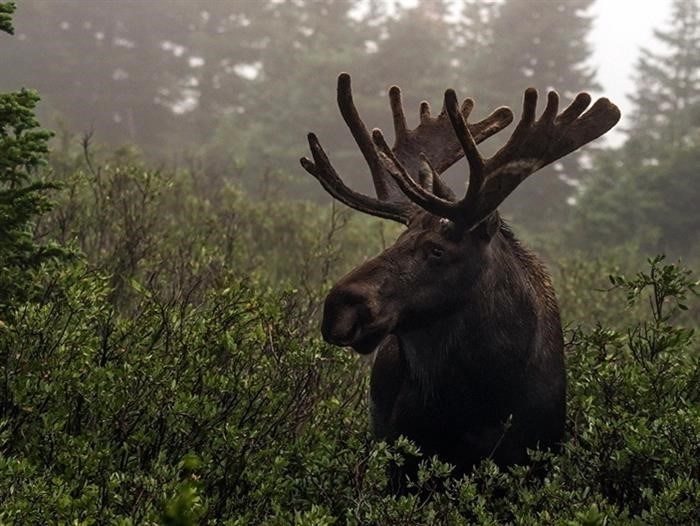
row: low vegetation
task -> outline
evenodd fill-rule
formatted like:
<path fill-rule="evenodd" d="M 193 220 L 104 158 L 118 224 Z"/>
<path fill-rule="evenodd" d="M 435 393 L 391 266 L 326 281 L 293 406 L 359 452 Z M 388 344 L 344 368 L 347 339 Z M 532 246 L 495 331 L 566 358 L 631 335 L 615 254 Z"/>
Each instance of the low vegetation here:
<path fill-rule="evenodd" d="M 386 466 L 414 448 L 409 442 L 390 446 L 372 441 L 367 425 L 367 365 L 352 352 L 322 344 L 317 331 L 318 308 L 329 279 L 380 248 L 385 225 L 340 211 L 300 202 L 254 201 L 231 185 L 206 194 L 202 173 L 151 171 L 127 152 L 95 157 L 87 150 L 55 160 L 50 179 L 36 191 L 61 186 L 51 194 L 57 205 L 45 214 L 45 206 L 25 214 L 39 239 L 56 240 L 64 249 L 14 275 L 14 297 L 4 300 L 0 342 L 3 375 L 0 387 L 0 522 L 11 524 L 75 523 L 262 524 L 603 524 L 607 523 L 690 524 L 699 521 L 700 373 L 697 342 L 691 328 L 697 317 L 693 277 L 685 268 L 655 257 L 640 274 L 605 276 L 614 263 L 561 259 L 553 266 L 567 322 L 569 398 L 567 441 L 561 455 L 532 452 L 544 468 L 518 468 L 502 473 L 488 459 L 470 477 L 451 479 L 449 466 L 426 457 L 413 493 L 395 497 L 388 489 Z M 26 239 L 19 238 L 2 249 L 19 262 L 27 251 Z M 4 206 L 26 206 L 16 198 Z M 602 313 L 602 326 L 590 314 Z"/>
<path fill-rule="evenodd" d="M 368 524 L 518 524 L 523 525 L 700 524 L 700 348 L 695 331 L 700 314 L 697 274 L 660 256 L 640 263 L 636 245 L 599 248 L 595 259 L 535 238 L 552 271 L 566 324 L 568 391 L 567 434 L 561 454 L 533 451 L 534 466 L 501 471 L 488 459 L 463 479 L 450 477 L 451 466 L 425 457 L 407 495 L 396 496 L 388 489 L 387 466 L 419 451 L 406 440 L 390 445 L 373 441 L 368 428 L 367 363 L 349 351 L 324 344 L 318 334 L 318 309 L 331 281 L 394 238 L 396 229 L 333 207 L 281 199 L 276 173 L 269 174 L 259 199 L 201 169 L 155 170 L 131 150 L 98 151 L 86 136 L 76 151 L 67 146 L 47 159 L 49 133 L 40 129 L 34 117 L 37 94 L 26 90 L 0 97 L 0 524 L 158 524 L 297 525 Z M 8 4 L 0 4 L 0 29 L 11 29 Z"/>

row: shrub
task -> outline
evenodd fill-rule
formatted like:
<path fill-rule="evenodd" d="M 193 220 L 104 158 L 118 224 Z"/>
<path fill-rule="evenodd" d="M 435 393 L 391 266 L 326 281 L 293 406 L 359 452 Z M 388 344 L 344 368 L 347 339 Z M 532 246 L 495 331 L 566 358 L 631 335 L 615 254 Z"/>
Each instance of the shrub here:
<path fill-rule="evenodd" d="M 295 335 L 294 312 L 283 298 L 267 299 L 253 292 L 248 284 L 232 281 L 227 288 L 209 292 L 206 301 L 196 307 L 184 301 L 167 304 L 151 291 L 133 282 L 138 299 L 128 318 L 120 316 L 109 302 L 109 278 L 79 265 L 46 282 L 42 301 L 23 305 L 16 311 L 17 324 L 3 329 L 0 342 L 6 368 L 2 390 L 2 429 L 0 479 L 1 521 L 25 524 L 82 520 L 153 522 L 187 502 L 201 502 L 203 517 L 264 516 L 261 504 L 293 482 L 275 479 L 272 473 L 286 474 L 299 463 L 296 457 L 313 449 L 324 432 L 312 430 L 328 417 L 337 424 L 361 398 L 364 385 L 348 354 Z M 301 480 L 286 490 L 292 497 L 312 482 Z M 331 430 L 333 434 L 350 432 L 348 425 Z"/>
<path fill-rule="evenodd" d="M 0 350 L 4 367 L 0 419 L 0 521 L 12 524 L 42 524 L 47 522 L 211 524 L 597 524 L 614 523 L 689 524 L 698 521 L 700 424 L 698 348 L 692 331 L 675 324 L 695 284 L 684 269 L 654 258 L 649 271 L 632 278 L 613 276 L 611 295 L 621 292 L 632 305 L 653 298 L 648 318 L 622 332 L 603 327 L 569 331 L 569 437 L 560 456 L 533 452 L 544 472 L 522 466 L 502 473 L 488 459 L 472 474 L 457 481 L 449 477 L 450 468 L 434 459 L 424 459 L 414 493 L 396 497 L 388 491 L 386 466 L 417 450 L 405 440 L 391 446 L 370 440 L 366 412 L 367 368 L 350 352 L 323 345 L 299 317 L 298 295 L 265 291 L 254 281 L 242 279 L 232 270 L 197 294 L 168 297 L 158 288 L 161 281 L 129 280 L 129 309 L 114 305 L 111 275 L 77 263 L 41 279 L 41 295 L 14 307 L 15 323 L 0 330 Z"/>

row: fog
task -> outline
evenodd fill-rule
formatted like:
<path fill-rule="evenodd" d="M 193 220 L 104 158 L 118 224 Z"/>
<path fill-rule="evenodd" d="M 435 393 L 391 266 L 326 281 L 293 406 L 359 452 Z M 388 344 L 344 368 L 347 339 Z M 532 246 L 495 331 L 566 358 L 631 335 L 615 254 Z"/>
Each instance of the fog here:
<path fill-rule="evenodd" d="M 624 115 L 614 130 L 588 147 L 545 169 L 536 182 L 528 180 L 504 206 L 506 215 L 534 232 L 546 232 L 571 222 L 587 198 L 586 193 L 600 168 L 602 151 L 615 152 L 628 174 L 668 156 L 645 145 L 659 145 L 659 137 L 672 137 L 671 147 L 695 143 L 697 123 L 691 112 L 697 103 L 697 11 L 695 2 L 655 0 L 640 7 L 616 0 L 508 1 L 451 0 L 418 2 L 302 0 L 172 2 L 168 0 L 92 2 L 65 0 L 22 0 L 15 18 L 16 36 L 2 35 L 0 90 L 28 86 L 41 93 L 40 117 L 44 126 L 59 131 L 61 148 L 73 148 L 87 131 L 95 144 L 110 148 L 130 145 L 152 162 L 176 166 L 200 165 L 211 180 L 229 180 L 258 196 L 273 173 L 287 197 L 326 201 L 324 191 L 298 166 L 298 158 L 307 154 L 306 133 L 316 131 L 349 185 L 367 193 L 372 191 L 359 154 L 334 104 L 337 73 L 347 70 L 353 77 L 354 94 L 367 127 L 380 127 L 391 137 L 391 122 L 386 93 L 391 84 L 401 86 L 409 125 L 416 125 L 419 101 L 426 100 L 439 110 L 446 87 L 475 100 L 477 118 L 504 104 L 518 111 L 524 88 L 556 89 L 567 102 L 580 90 L 612 99 Z M 447 172 L 448 183 L 459 190 L 464 186 L 464 165 L 458 164 Z M 490 154 L 509 136 L 505 130 L 483 147 Z M 625 185 L 626 174 L 613 177 Z"/>

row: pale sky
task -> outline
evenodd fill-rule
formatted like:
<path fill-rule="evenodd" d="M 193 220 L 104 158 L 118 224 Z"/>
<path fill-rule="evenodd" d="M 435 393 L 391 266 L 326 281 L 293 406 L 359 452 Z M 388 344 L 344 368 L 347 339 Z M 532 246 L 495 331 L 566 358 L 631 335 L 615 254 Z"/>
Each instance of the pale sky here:
<path fill-rule="evenodd" d="M 632 76 L 641 47 L 649 47 L 654 49 L 657 44 L 653 38 L 653 29 L 667 27 L 671 12 L 672 0 L 596 0 L 590 11 L 594 18 L 593 28 L 589 36 L 593 51 L 591 62 L 597 68 L 597 79 L 602 88 L 598 95 L 607 97 L 620 107 L 623 116 L 617 127 L 604 136 L 610 144 L 617 145 L 623 142 L 624 137 L 620 130 L 626 127 L 626 116 L 632 108 L 627 96 L 634 90 Z M 395 0 L 405 5 L 415 5 L 418 0 Z M 531 2 L 548 2 L 552 0 L 527 0 Z M 384 0 L 390 2 L 394 0 Z"/>
<path fill-rule="evenodd" d="M 667 27 L 671 12 L 672 0 L 597 0 L 591 11 L 595 18 L 590 38 L 594 51 L 591 61 L 597 68 L 597 78 L 602 87 L 601 93 L 609 98 L 620 107 L 623 117 L 616 129 L 624 128 L 626 124 L 625 114 L 632 108 L 627 97 L 633 90 L 632 76 L 641 47 L 649 47 L 653 49 L 656 44 L 653 34 L 653 29 Z M 614 130 L 607 135 L 611 143 L 618 144 L 622 138 L 621 133 Z"/>

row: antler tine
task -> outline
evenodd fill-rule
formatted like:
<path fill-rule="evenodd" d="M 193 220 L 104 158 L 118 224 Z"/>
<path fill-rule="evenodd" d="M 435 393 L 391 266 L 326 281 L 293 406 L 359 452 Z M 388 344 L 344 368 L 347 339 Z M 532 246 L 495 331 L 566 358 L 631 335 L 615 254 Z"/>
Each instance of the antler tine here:
<path fill-rule="evenodd" d="M 460 203 L 462 211 L 473 210 L 484 181 L 484 161 L 476 145 L 476 143 L 465 121 L 468 117 L 470 113 L 463 114 L 459 110 L 458 105 L 457 96 L 454 90 L 450 89 L 445 92 L 444 101 L 445 110 L 449 116 L 452 126 L 466 156 L 469 166 L 469 180 L 467 192 L 465 196 Z M 469 106 L 469 112 L 474 105 L 470 98 L 466 100 L 472 102 Z M 463 220 L 468 219 L 464 216 Z"/>
<path fill-rule="evenodd" d="M 419 156 L 423 153 L 438 176 L 462 157 L 464 153 L 456 137 L 444 107 L 441 113 L 435 117 L 431 116 L 430 105 L 424 101 L 420 104 L 419 116 L 420 124 L 414 129 L 407 128 L 401 97 L 401 91 L 396 85 L 389 90 L 390 103 L 394 120 L 395 140 L 392 149 L 396 157 L 409 173 L 414 174 L 418 173 L 421 164 Z M 514 119 L 510 108 L 500 107 L 482 121 L 468 125 L 476 143 L 479 143 L 506 127 Z M 473 106 L 472 99 L 465 99 L 459 111 L 465 116 L 469 115 Z M 389 172 L 391 167 L 385 167 Z M 439 185 L 444 188 L 444 182 Z"/>
<path fill-rule="evenodd" d="M 389 200 L 396 191 L 392 191 L 392 184 L 386 177 L 386 173 L 382 165 L 369 133 L 357 110 L 353 100 L 351 85 L 351 76 L 347 73 L 341 73 L 338 78 L 337 91 L 337 102 L 341 113 L 370 169 L 377 197 L 382 201 Z M 405 128 L 405 120 L 400 104 L 400 95 L 398 111 L 392 98 L 392 110 L 394 114 L 394 125 Z"/>
<path fill-rule="evenodd" d="M 461 145 L 467 159 L 470 169 L 470 186 L 474 186 L 478 189 L 481 185 L 483 181 L 483 174 L 484 162 L 478 150 L 473 137 L 465 121 L 468 118 L 474 103 L 469 99 L 470 104 L 466 105 L 468 109 L 466 115 L 459 111 L 456 92 L 449 88 L 445 93 L 445 108 L 457 137 Z"/>
<path fill-rule="evenodd" d="M 407 132 L 407 125 L 402 102 L 401 91 L 399 87 L 395 85 L 389 89 L 390 106 L 392 113 L 395 133 L 397 138 L 406 134 Z"/>
<path fill-rule="evenodd" d="M 550 91 L 545 109 L 539 119 L 536 119 L 537 91 L 533 88 L 528 88 L 524 93 L 522 117 L 507 143 L 491 158 L 485 161 L 485 181 L 479 194 L 478 205 L 470 214 L 474 226 L 494 211 L 523 180 L 541 168 L 563 157 L 604 134 L 618 122 L 621 116 L 619 109 L 606 98 L 599 99 L 587 112 L 583 113 L 590 103 L 591 97 L 586 93 L 580 93 L 567 108 L 558 115 L 559 97 L 556 92 Z"/>
<path fill-rule="evenodd" d="M 413 202 L 425 210 L 435 215 L 443 217 L 455 217 L 458 212 L 458 203 L 441 198 L 424 188 L 413 179 L 388 145 L 379 129 L 374 129 L 372 136 L 375 144 L 381 153 L 387 160 L 386 166 L 392 167 L 388 170 L 404 194 Z"/>
<path fill-rule="evenodd" d="M 434 193 L 434 182 L 437 175 L 425 155 L 421 154 L 420 157 L 419 180 L 420 186 L 426 190 Z"/>
<path fill-rule="evenodd" d="M 308 141 L 314 162 L 305 157 L 300 159 L 301 164 L 305 170 L 317 179 L 329 194 L 350 207 L 362 212 L 407 224 L 415 211 L 413 206 L 408 203 L 399 203 L 378 200 L 354 191 L 345 185 L 331 164 L 325 152 L 314 133 L 308 133 Z"/>
<path fill-rule="evenodd" d="M 425 154 L 421 153 L 419 156 L 420 165 L 419 170 L 419 178 L 422 187 L 427 189 L 437 196 L 450 201 L 456 201 L 456 196 L 450 187 L 443 182 L 439 175 L 430 163 L 430 161 Z M 429 179 L 430 184 L 426 184 Z"/>

